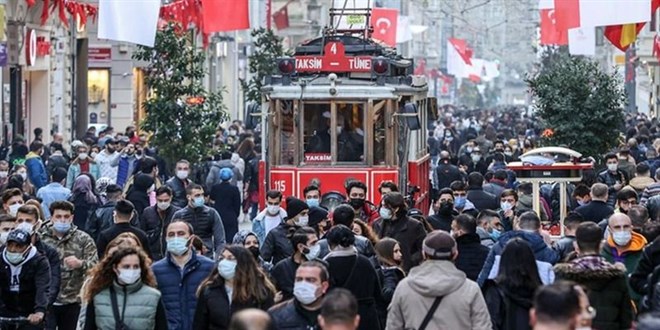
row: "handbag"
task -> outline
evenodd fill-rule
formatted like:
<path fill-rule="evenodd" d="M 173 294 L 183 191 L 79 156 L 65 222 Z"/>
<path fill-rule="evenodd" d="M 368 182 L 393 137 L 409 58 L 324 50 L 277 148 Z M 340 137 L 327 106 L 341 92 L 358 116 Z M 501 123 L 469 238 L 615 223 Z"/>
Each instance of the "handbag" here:
<path fill-rule="evenodd" d="M 116 293 L 113 286 L 110 286 L 110 294 L 112 307 L 113 311 L 113 315 L 115 320 L 115 330 L 130 330 L 124 323 L 124 317 L 126 308 L 127 298 L 127 294 L 124 295 L 124 302 L 122 310 L 121 318 L 120 319 L 118 308 L 117 298 Z"/>

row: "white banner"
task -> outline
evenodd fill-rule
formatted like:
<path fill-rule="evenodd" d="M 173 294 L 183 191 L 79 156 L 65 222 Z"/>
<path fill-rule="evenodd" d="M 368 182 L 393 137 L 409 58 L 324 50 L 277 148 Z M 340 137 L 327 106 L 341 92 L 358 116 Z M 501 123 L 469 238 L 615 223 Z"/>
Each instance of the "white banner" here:
<path fill-rule="evenodd" d="M 580 27 L 592 27 L 625 24 L 643 22 L 647 22 L 651 20 L 651 0 L 579 0 Z"/>
<path fill-rule="evenodd" d="M 161 4 L 160 0 L 99 0 L 99 7 L 98 32 L 98 39 L 106 39 L 133 43 L 151 47 L 154 45 L 158 21 Z"/>
<path fill-rule="evenodd" d="M 585 27 L 583 28 L 568 29 L 569 49 L 569 53 L 573 55 L 582 55 L 591 56 L 595 55 L 595 27 Z"/>

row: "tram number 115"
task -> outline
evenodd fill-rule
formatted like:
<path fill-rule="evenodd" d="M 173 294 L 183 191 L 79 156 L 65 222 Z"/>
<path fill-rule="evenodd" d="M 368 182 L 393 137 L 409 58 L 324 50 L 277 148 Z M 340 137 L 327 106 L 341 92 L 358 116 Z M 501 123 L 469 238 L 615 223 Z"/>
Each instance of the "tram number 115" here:
<path fill-rule="evenodd" d="M 285 180 L 276 180 L 278 181 L 274 181 L 274 189 L 282 192 L 286 191 L 287 186 Z"/>

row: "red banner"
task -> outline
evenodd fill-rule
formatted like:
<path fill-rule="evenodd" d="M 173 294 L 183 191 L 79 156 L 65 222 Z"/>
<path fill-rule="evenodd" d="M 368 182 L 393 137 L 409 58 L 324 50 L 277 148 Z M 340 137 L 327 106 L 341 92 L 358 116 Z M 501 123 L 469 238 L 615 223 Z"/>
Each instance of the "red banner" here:
<path fill-rule="evenodd" d="M 398 15 L 399 11 L 397 9 L 379 8 L 373 8 L 372 12 L 371 21 L 373 28 L 372 38 L 383 41 L 387 45 L 394 47 L 396 46 Z"/>
<path fill-rule="evenodd" d="M 568 45 L 568 35 L 567 30 L 560 30 L 557 25 L 555 17 L 555 9 L 541 9 L 540 12 L 540 29 L 540 45 Z"/>

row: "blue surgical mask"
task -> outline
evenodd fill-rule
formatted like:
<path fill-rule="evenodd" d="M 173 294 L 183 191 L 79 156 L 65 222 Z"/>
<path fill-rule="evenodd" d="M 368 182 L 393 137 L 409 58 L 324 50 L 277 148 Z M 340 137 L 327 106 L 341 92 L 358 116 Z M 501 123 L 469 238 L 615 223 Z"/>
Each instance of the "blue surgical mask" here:
<path fill-rule="evenodd" d="M 494 241 L 498 241 L 501 235 L 501 231 L 498 230 L 493 228 L 491 232 L 490 231 L 490 236 Z"/>
<path fill-rule="evenodd" d="M 200 207 L 204 206 L 204 203 L 205 201 L 203 196 L 199 196 L 201 197 L 197 197 L 193 198 L 193 203 L 194 207 Z"/>
<path fill-rule="evenodd" d="M 589 203 L 582 200 L 578 200 L 577 202 L 579 206 L 582 206 L 587 204 Z"/>
<path fill-rule="evenodd" d="M 511 210 L 513 207 L 513 205 L 511 203 L 507 202 L 501 202 L 501 209 L 506 212 L 507 211 Z"/>
<path fill-rule="evenodd" d="M 388 220 L 392 218 L 392 212 L 390 209 L 383 207 L 381 207 L 379 211 L 379 214 L 382 219 Z"/>
<path fill-rule="evenodd" d="M 321 204 L 320 203 L 319 199 L 315 198 L 308 198 L 310 199 L 306 199 L 306 201 L 307 205 L 311 208 L 312 207 L 317 207 Z"/>
<path fill-rule="evenodd" d="M 319 244 L 314 244 L 314 245 L 307 249 L 310 251 L 306 254 L 305 255 L 306 259 L 309 261 L 316 259 L 319 256 L 321 248 Z"/>
<path fill-rule="evenodd" d="M 219 262 L 217 267 L 218 269 L 219 274 L 226 280 L 230 280 L 234 278 L 236 270 L 237 264 L 237 262 L 233 260 L 224 259 Z"/>
<path fill-rule="evenodd" d="M 456 196 L 454 202 L 454 206 L 459 209 L 460 209 L 464 208 L 466 204 L 467 198 L 463 196 Z"/>
<path fill-rule="evenodd" d="M 25 252 L 10 252 L 6 250 L 5 253 L 5 257 L 10 264 L 16 265 L 22 262 L 25 258 Z"/>
<path fill-rule="evenodd" d="M 180 256 L 184 254 L 188 251 L 188 239 L 187 239 L 183 237 L 174 237 L 167 239 L 167 251 L 175 255 Z"/>
<path fill-rule="evenodd" d="M 54 230 L 60 233 L 65 233 L 69 231 L 71 227 L 71 223 L 65 222 L 54 222 L 53 225 Z"/>

